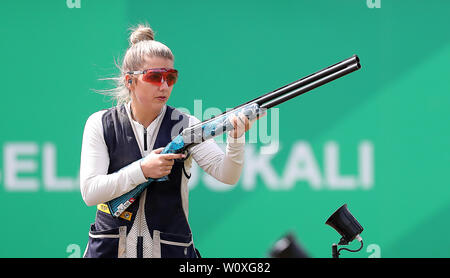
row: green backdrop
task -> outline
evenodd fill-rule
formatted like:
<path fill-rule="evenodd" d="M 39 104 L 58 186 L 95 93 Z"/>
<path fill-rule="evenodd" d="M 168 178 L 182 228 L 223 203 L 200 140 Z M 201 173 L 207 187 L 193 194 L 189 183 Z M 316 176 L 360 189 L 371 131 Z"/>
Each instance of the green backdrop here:
<path fill-rule="evenodd" d="M 279 143 L 275 153 L 263 154 L 264 143 L 247 144 L 245 168 L 237 185 L 231 188 L 215 183 L 196 167 L 190 185 L 190 221 L 196 245 L 204 257 L 265 257 L 276 240 L 289 231 L 293 232 L 301 245 L 311 257 L 331 257 L 331 244 L 339 240 L 339 235 L 324 222 L 344 202 L 365 229 L 362 234 L 365 245 L 360 253 L 343 253 L 341 257 L 450 257 L 447 217 L 450 213 L 449 165 L 450 41 L 448 34 L 450 2 L 443 0 L 419 1 L 370 0 L 192 1 L 138 1 L 74 0 L 24 1 L 2 1 L 0 10 L 2 105 L 0 121 L 0 199 L 3 209 L 3 224 L 0 233 L 0 257 L 81 257 L 87 242 L 89 224 L 94 221 L 96 207 L 87 207 L 81 197 L 78 180 L 82 134 L 85 121 L 91 113 L 113 105 L 110 99 L 94 91 L 112 88 L 113 84 L 99 79 L 118 75 L 114 60 L 120 61 L 127 47 L 128 27 L 147 21 L 156 32 L 156 39 L 168 45 L 175 54 L 175 65 L 181 74 L 169 101 L 170 105 L 195 111 L 194 102 L 201 103 L 203 111 L 213 107 L 224 110 L 356 54 L 361 58 L 361 70 L 280 106 L 278 127 L 269 125 L 269 133 L 278 133 Z"/>

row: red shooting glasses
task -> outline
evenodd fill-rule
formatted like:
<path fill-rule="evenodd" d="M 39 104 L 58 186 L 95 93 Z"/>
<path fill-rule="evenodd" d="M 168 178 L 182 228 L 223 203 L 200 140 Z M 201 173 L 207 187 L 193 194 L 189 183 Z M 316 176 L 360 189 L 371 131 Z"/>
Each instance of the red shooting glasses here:
<path fill-rule="evenodd" d="M 178 76 L 178 71 L 174 69 L 162 68 L 151 68 L 153 69 L 149 69 L 141 71 L 131 71 L 126 73 L 129 74 L 133 74 L 131 75 L 139 74 L 143 74 L 143 81 L 159 86 L 161 86 L 164 82 L 165 81 L 169 87 L 174 85 L 176 83 Z"/>

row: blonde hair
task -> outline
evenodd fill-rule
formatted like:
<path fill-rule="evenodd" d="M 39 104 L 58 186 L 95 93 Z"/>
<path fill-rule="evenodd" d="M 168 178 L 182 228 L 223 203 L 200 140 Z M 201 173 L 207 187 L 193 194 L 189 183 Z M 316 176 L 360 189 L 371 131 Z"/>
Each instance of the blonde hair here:
<path fill-rule="evenodd" d="M 117 77 L 101 79 L 104 80 L 114 80 L 116 87 L 108 90 L 100 90 L 101 93 L 111 96 L 116 103 L 117 106 L 126 103 L 131 100 L 130 91 L 126 85 L 126 74 L 130 71 L 143 70 L 144 63 L 146 57 L 162 57 L 174 61 L 174 56 L 171 50 L 167 46 L 160 42 L 154 40 L 154 32 L 148 24 L 140 24 L 135 27 L 130 27 L 131 34 L 129 38 L 129 46 L 123 58 L 121 67 L 115 62 L 116 66 L 120 69 L 120 75 Z"/>

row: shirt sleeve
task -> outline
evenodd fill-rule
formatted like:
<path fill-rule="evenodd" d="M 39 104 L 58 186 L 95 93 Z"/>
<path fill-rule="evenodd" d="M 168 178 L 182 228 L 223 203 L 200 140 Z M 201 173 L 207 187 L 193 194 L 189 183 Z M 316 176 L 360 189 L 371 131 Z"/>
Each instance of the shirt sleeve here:
<path fill-rule="evenodd" d="M 134 162 L 123 168 L 117 172 L 111 174 L 107 174 L 109 165 L 109 156 L 107 147 L 103 135 L 102 116 L 105 110 L 94 113 L 90 116 L 86 122 L 83 134 L 81 152 L 80 175 L 80 188 L 83 199 L 88 206 L 95 205 L 109 201 L 128 192 L 138 185 L 146 181 L 141 169 L 139 160 Z"/>
<path fill-rule="evenodd" d="M 223 183 L 233 185 L 237 183 L 240 177 L 244 163 L 244 154 L 245 140 L 242 140 L 245 134 L 240 138 L 234 139 L 227 133 L 227 143 L 225 152 L 218 146 L 214 139 L 210 139 L 192 148 L 191 151 L 193 158 L 202 169 L 217 180 Z M 197 118 L 190 116 L 190 125 L 200 122 Z"/>

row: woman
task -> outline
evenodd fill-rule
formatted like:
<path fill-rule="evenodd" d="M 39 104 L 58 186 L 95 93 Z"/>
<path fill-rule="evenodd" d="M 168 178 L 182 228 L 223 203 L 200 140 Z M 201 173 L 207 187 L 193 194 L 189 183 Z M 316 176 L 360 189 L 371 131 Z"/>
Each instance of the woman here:
<path fill-rule="evenodd" d="M 222 151 L 213 140 L 209 140 L 192 148 L 190 157 L 186 158 L 184 154 L 161 154 L 163 147 L 171 141 L 174 128 L 186 127 L 200 121 L 167 105 L 166 105 L 178 76 L 178 72 L 174 69 L 174 57 L 170 49 L 163 44 L 154 40 L 154 34 L 151 27 L 140 25 L 130 35 L 130 46 L 124 57 L 118 87 L 114 91 L 118 106 L 96 112 L 89 117 L 85 125 L 81 152 L 80 183 L 82 198 L 88 206 L 97 205 L 96 222 L 91 225 L 85 257 L 199 257 L 199 252 L 195 249 L 188 221 L 188 191 L 189 171 L 193 158 L 203 170 L 223 183 L 234 184 L 238 181 L 244 163 L 244 146 L 243 142 L 244 134 L 252 125 L 245 116 L 233 117 L 232 122 L 235 128 L 232 132 L 228 133 L 226 153 Z M 113 217 L 104 203 L 128 192 L 149 178 L 155 179 L 169 175 L 169 181 L 152 183 L 128 209 L 117 218 Z"/>

